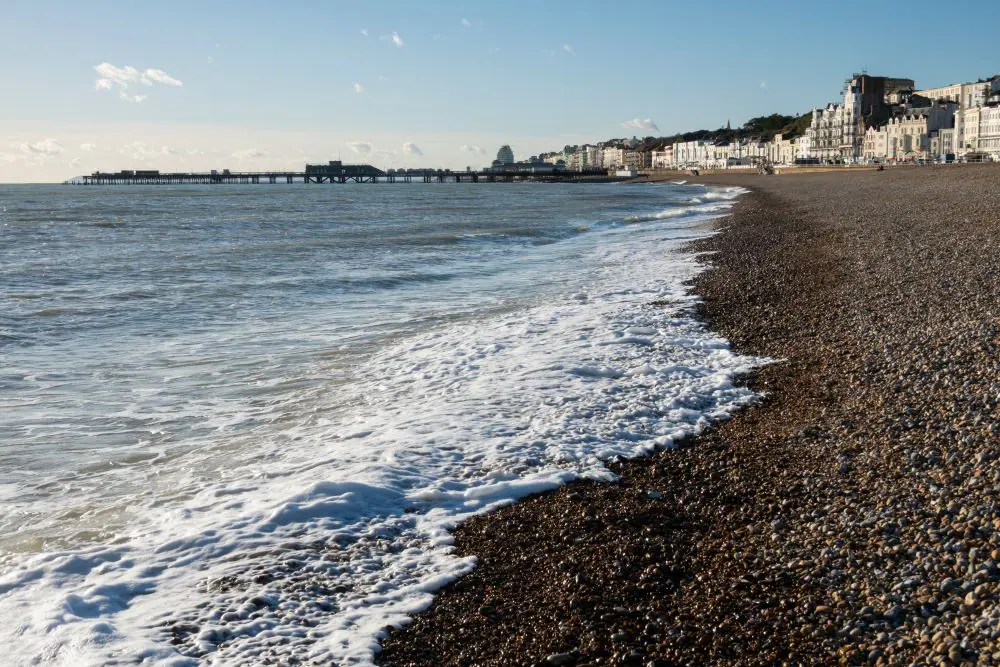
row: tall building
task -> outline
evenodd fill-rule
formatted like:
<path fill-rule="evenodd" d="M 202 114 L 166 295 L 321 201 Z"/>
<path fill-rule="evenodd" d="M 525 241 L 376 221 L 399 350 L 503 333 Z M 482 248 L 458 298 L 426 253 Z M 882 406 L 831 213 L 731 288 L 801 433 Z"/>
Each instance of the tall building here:
<path fill-rule="evenodd" d="M 512 164 L 515 162 L 513 151 L 509 145 L 502 145 L 497 154 L 496 162 L 501 165 Z"/>
<path fill-rule="evenodd" d="M 828 161 L 853 161 L 862 157 L 866 127 L 883 124 L 888 119 L 890 109 L 886 97 L 904 90 L 913 90 L 914 82 L 910 79 L 870 76 L 866 74 L 856 74 L 846 82 L 843 91 L 843 103 L 833 104 L 813 110 L 813 120 L 807 133 L 810 143 L 811 156 Z"/>

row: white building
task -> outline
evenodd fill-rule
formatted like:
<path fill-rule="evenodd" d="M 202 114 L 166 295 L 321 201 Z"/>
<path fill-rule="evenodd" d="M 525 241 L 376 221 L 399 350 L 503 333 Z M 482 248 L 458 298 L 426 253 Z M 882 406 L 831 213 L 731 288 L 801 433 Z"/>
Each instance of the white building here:
<path fill-rule="evenodd" d="M 1000 92 L 1000 78 L 995 77 L 991 80 L 965 83 L 959 83 L 946 86 L 915 91 L 915 94 L 920 95 L 934 101 L 948 101 L 957 103 L 962 110 L 974 107 L 984 106 L 991 95 Z"/>
<path fill-rule="evenodd" d="M 781 133 L 777 133 L 767 145 L 767 151 L 766 156 L 769 161 L 774 164 L 781 164 L 785 165 L 794 164 L 796 156 L 796 139 L 787 137 Z"/>
<path fill-rule="evenodd" d="M 607 147 L 602 150 L 602 166 L 610 170 L 624 165 L 624 156 L 625 150 L 618 147 Z"/>
<path fill-rule="evenodd" d="M 651 157 L 651 169 L 671 169 L 676 167 L 676 162 L 674 159 L 674 145 L 669 145 L 658 151 L 653 151 Z"/>
<path fill-rule="evenodd" d="M 932 135 L 939 137 L 940 130 L 950 128 L 957 109 L 956 103 L 947 102 L 929 107 L 908 110 L 901 115 L 892 118 L 882 129 L 886 134 L 884 155 L 875 155 L 876 158 L 884 157 L 890 160 L 902 160 L 935 158 L 939 155 L 932 153 Z M 882 148 L 880 143 L 877 148 Z M 934 147 L 940 149 L 939 145 Z"/>
<path fill-rule="evenodd" d="M 581 155 L 580 163 L 582 168 L 598 168 L 603 166 L 602 157 L 602 151 L 598 147 L 590 145 L 583 145 L 578 151 Z"/>
<path fill-rule="evenodd" d="M 812 122 L 808 131 L 810 148 L 809 156 L 829 162 L 854 162 L 862 157 L 866 127 L 882 121 L 888 116 L 887 97 L 904 90 L 912 90 L 914 81 L 907 79 L 856 74 L 846 82 L 843 91 L 842 103 L 829 104 L 823 108 L 814 109 Z"/>
<path fill-rule="evenodd" d="M 812 146 L 811 143 L 811 136 L 808 130 L 805 134 L 796 138 L 795 143 L 795 159 L 807 159 L 811 157 Z"/>
<path fill-rule="evenodd" d="M 706 165 L 710 158 L 711 144 L 702 140 L 693 140 L 695 141 L 680 142 L 674 143 L 674 161 L 676 166 L 683 168 L 697 165 L 702 166 Z"/>
<path fill-rule="evenodd" d="M 878 162 L 883 162 L 887 159 L 888 153 L 888 132 L 887 125 L 877 129 L 874 127 L 867 127 L 863 141 L 862 156 L 863 160 L 869 163 Z"/>
<path fill-rule="evenodd" d="M 955 113 L 955 154 L 961 156 L 971 153 L 988 153 L 1000 159 L 1000 105 L 972 107 Z"/>

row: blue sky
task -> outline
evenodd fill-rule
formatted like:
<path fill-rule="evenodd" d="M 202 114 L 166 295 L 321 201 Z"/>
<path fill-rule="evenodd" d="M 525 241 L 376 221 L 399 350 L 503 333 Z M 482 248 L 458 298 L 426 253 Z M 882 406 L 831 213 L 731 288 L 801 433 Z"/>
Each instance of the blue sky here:
<path fill-rule="evenodd" d="M 923 88 L 1000 73 L 1000 52 L 991 33 L 1000 25 L 1000 2 L 984 0 L 963 3 L 961 24 L 985 26 L 982 36 L 956 27 L 954 11 L 933 2 L 874 3 L 849 0 L 835 3 L 658 0 L 621 3 L 575 0 L 483 2 L 446 0 L 358 2 L 191 2 L 65 2 L 5 3 L 0 33 L 0 182 L 60 180 L 98 168 L 247 169 L 289 168 L 333 158 L 391 166 L 461 167 L 489 163 L 501 143 L 510 143 L 518 156 L 619 136 L 663 134 L 725 124 L 772 112 L 799 113 L 837 98 L 844 79 L 865 67 L 870 74 L 911 77 Z M 649 118 L 660 132 L 622 126 L 630 120 Z"/>

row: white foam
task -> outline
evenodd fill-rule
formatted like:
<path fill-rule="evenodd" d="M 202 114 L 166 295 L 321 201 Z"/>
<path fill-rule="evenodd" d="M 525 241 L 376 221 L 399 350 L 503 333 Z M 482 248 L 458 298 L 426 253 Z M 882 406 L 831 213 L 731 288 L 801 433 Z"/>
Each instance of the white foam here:
<path fill-rule="evenodd" d="M 605 460 L 646 454 L 700 430 L 756 399 L 751 391 L 733 384 L 734 375 L 749 371 L 759 360 L 739 356 L 692 317 L 694 299 L 683 285 L 700 269 L 693 257 L 672 252 L 684 241 L 699 235 L 697 217 L 721 208 L 685 212 L 683 220 L 652 214 L 647 225 L 612 228 L 583 241 L 565 271 L 589 277 L 566 284 L 565 295 L 436 327 L 375 351 L 347 382 L 314 385 L 297 392 L 298 400 L 314 402 L 316 410 L 281 426 L 255 448 L 238 450 L 241 465 L 169 500 L 157 495 L 148 505 L 122 509 L 152 517 L 119 542 L 7 561 L 0 582 L 0 635 L 12 664 L 83 665 L 145 662 L 165 665 L 246 664 L 297 659 L 340 664 L 370 664 L 385 626 L 401 624 L 431 603 L 433 591 L 473 568 L 475 560 L 453 556 L 451 530 L 465 518 L 580 478 L 613 480 Z M 255 429 L 262 420 L 281 424 L 281 414 L 258 411 L 204 424 L 230 434 Z"/>
<path fill-rule="evenodd" d="M 743 188 L 732 187 L 708 190 L 702 194 L 687 200 L 683 206 L 673 205 L 660 211 L 629 216 L 625 218 L 625 223 L 634 223 L 685 217 L 718 215 L 730 209 L 735 198 L 747 191 Z"/>

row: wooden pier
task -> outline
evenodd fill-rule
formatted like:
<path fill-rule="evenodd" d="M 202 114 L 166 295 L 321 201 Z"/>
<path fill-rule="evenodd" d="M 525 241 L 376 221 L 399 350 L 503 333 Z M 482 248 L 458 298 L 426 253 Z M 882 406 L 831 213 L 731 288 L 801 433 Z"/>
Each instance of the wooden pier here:
<path fill-rule="evenodd" d="M 337 160 L 324 165 L 306 165 L 303 172 L 236 172 L 227 170 L 204 172 L 161 172 L 157 170 L 124 170 L 117 172 L 96 172 L 82 177 L 77 183 L 85 185 L 160 185 L 183 184 L 275 184 L 279 183 L 334 184 L 359 183 L 410 183 L 414 182 L 435 183 L 486 183 L 528 181 L 553 182 L 586 182 L 620 180 L 609 176 L 607 170 L 570 171 L 556 168 L 546 169 L 516 164 L 478 171 L 458 171 L 435 169 L 401 169 L 384 171 L 370 165 L 345 165 Z"/>

